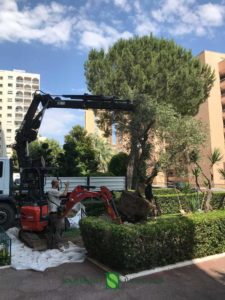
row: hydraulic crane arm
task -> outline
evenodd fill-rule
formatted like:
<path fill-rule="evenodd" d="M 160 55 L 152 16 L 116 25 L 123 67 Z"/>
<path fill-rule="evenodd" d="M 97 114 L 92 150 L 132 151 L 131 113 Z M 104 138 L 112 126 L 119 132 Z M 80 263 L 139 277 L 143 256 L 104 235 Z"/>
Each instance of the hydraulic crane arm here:
<path fill-rule="evenodd" d="M 123 100 L 117 99 L 112 96 L 90 95 L 86 94 L 82 95 L 72 95 L 52 96 L 48 94 L 40 93 L 34 93 L 33 99 L 29 108 L 19 129 L 18 130 L 15 138 L 16 142 L 13 148 L 17 151 L 18 160 L 20 168 L 25 168 L 30 167 L 30 163 L 28 155 L 28 144 L 33 141 L 36 140 L 41 123 L 46 109 L 53 108 L 59 108 L 82 109 L 95 109 L 106 110 L 115 111 L 113 110 L 132 111 L 133 109 L 133 105 L 130 100 Z"/>

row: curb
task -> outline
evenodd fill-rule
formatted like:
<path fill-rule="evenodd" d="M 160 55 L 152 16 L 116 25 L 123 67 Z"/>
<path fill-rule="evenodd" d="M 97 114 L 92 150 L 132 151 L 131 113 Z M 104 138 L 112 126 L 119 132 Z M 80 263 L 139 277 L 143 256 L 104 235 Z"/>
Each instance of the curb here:
<path fill-rule="evenodd" d="M 0 269 L 4 269 L 11 268 L 11 265 L 8 265 L 4 266 L 0 266 Z"/>
<path fill-rule="evenodd" d="M 171 270 L 188 266 L 203 262 L 204 262 L 225 257 L 225 252 L 223 253 L 217 254 L 191 260 L 181 262 L 161 267 L 153 268 L 155 269 L 145 270 L 140 272 L 124 275 L 119 275 L 121 283 L 122 282 L 127 282 L 133 279 L 141 277 L 158 273 Z M 87 257 L 88 260 L 100 268 L 107 272 L 113 272 L 113 270 L 112 270 L 106 266 L 91 258 Z"/>

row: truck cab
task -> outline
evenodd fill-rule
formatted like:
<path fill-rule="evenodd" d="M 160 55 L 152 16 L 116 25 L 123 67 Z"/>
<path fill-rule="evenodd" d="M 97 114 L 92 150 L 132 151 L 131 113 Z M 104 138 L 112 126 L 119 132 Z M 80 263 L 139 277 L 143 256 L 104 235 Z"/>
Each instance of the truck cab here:
<path fill-rule="evenodd" d="M 9 228 L 14 224 L 15 220 L 16 208 L 16 204 L 13 193 L 13 177 L 12 166 L 12 162 L 9 158 L 5 157 L 0 157 L 0 226 L 7 230 Z"/>

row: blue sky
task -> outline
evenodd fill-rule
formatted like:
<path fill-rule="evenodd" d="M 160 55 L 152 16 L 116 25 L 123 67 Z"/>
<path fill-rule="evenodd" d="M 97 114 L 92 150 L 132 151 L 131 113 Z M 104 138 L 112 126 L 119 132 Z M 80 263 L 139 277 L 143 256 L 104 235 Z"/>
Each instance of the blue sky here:
<path fill-rule="evenodd" d="M 107 49 L 120 38 L 127 39 L 135 35 L 142 36 L 152 33 L 156 36 L 161 37 L 171 38 L 184 47 L 192 50 L 193 54 L 196 55 L 205 49 L 220 52 L 225 52 L 225 1 L 177 0 L 85 0 L 38 1 L 18 0 L 0 0 L 0 69 L 10 70 L 15 69 L 22 69 L 28 72 L 41 73 L 41 89 L 52 94 L 63 94 L 67 93 L 82 94 L 87 91 L 85 81 L 83 65 L 91 48 Z M 55 138 L 62 143 L 64 135 L 76 124 L 84 125 L 84 111 L 62 110 L 52 110 L 46 113 L 40 132 L 44 136 Z"/>

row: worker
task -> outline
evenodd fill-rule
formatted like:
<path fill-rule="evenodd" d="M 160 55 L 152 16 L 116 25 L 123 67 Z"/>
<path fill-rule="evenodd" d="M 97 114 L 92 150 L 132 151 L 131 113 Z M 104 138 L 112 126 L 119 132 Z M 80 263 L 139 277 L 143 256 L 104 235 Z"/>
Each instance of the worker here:
<path fill-rule="evenodd" d="M 61 218 L 59 214 L 59 210 L 61 202 L 60 197 L 66 197 L 68 192 L 69 182 L 63 183 L 65 184 L 65 188 L 63 193 L 60 193 L 59 188 L 59 182 L 57 179 L 53 179 L 51 185 L 52 185 L 52 189 L 48 191 L 48 199 L 49 219 L 49 229 L 48 244 L 48 248 L 52 249 L 56 248 L 60 248 L 61 244 L 61 239 L 63 223 L 63 219 Z"/>
<path fill-rule="evenodd" d="M 146 184 L 145 191 L 145 198 L 149 201 L 151 208 L 153 216 L 156 217 L 157 215 L 161 215 L 161 210 L 156 198 L 154 197 L 152 189 L 153 177 L 150 177 L 146 179 L 145 184 Z"/>
<path fill-rule="evenodd" d="M 146 180 L 145 185 L 146 183 L 145 192 L 145 197 L 148 201 L 152 203 L 152 202 L 154 198 L 153 194 L 152 189 L 153 178 L 151 177 L 147 179 Z"/>

